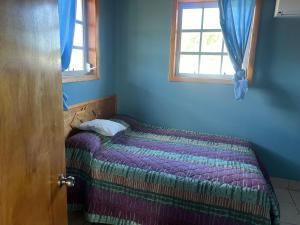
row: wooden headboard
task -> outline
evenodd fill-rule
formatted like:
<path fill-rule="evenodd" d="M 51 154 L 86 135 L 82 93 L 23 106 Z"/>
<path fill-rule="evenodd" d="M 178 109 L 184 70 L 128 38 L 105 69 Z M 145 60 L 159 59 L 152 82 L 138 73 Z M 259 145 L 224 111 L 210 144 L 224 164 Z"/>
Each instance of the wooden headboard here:
<path fill-rule="evenodd" d="M 102 99 L 96 100 L 91 101 L 73 105 L 69 108 L 69 110 L 64 112 L 64 133 L 65 137 L 67 137 L 72 129 L 76 128 L 82 123 L 86 121 L 91 120 L 98 118 L 109 118 L 116 114 L 116 96 L 109 96 L 111 97 L 106 97 Z"/>

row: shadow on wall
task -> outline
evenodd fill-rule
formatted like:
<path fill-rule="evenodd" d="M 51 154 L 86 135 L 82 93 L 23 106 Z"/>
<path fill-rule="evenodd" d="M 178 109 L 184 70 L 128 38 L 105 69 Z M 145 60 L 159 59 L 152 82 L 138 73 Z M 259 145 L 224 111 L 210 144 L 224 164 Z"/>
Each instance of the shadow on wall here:
<path fill-rule="evenodd" d="M 263 18 L 263 20 L 268 20 L 268 26 L 264 26 L 260 31 L 259 38 L 263 39 L 259 41 L 260 46 L 257 48 L 261 51 L 257 53 L 256 64 L 256 69 L 254 79 L 254 83 L 252 88 L 262 92 L 267 97 L 269 105 L 294 115 L 300 115 L 300 105 L 298 88 L 293 87 L 293 80 L 297 77 L 294 71 L 298 70 L 300 75 L 300 56 L 299 58 L 300 45 L 295 45 L 295 43 L 299 43 L 300 37 L 300 32 L 295 30 L 290 29 L 299 26 L 300 19 L 274 18 L 271 16 L 265 15 L 268 19 Z"/>
<path fill-rule="evenodd" d="M 286 171 L 290 171 L 289 177 L 293 177 L 295 178 L 300 177 L 300 165 L 293 162 L 280 153 L 280 155 L 273 151 L 259 145 L 254 144 L 253 143 L 255 151 L 260 154 L 258 154 L 262 162 L 273 162 L 268 164 L 268 171 L 277 171 L 276 176 L 279 177 L 287 177 L 286 175 Z M 284 169 L 278 169 L 282 167 L 283 166 L 281 165 L 284 165 Z"/>
<path fill-rule="evenodd" d="M 128 78 L 121 83 L 126 86 L 126 95 L 122 95 L 118 103 L 122 113 L 128 114 L 142 121 L 161 126 L 178 129 L 191 130 L 205 133 L 229 135 L 232 136 L 237 136 L 233 127 L 239 125 L 232 122 L 232 120 L 224 120 L 221 118 L 214 116 L 204 116 L 209 113 L 214 114 L 216 112 L 220 112 L 223 106 L 218 103 L 218 94 L 212 96 L 212 98 L 203 98 L 199 100 L 199 95 L 206 93 L 211 87 L 210 85 L 201 87 L 207 91 L 200 92 L 194 87 L 189 85 L 185 86 L 180 86 L 180 91 L 176 91 L 179 89 L 175 86 L 170 86 L 173 88 L 165 89 L 163 85 L 156 85 L 155 90 L 150 86 L 142 85 L 131 78 Z M 220 95 L 227 93 L 226 99 L 232 97 L 232 93 L 227 90 L 223 90 Z M 224 132 L 224 127 L 228 127 L 227 132 Z M 214 89 L 218 89 L 217 85 Z M 231 89 L 230 85 L 227 89 Z M 209 108 L 208 112 L 205 108 Z"/>

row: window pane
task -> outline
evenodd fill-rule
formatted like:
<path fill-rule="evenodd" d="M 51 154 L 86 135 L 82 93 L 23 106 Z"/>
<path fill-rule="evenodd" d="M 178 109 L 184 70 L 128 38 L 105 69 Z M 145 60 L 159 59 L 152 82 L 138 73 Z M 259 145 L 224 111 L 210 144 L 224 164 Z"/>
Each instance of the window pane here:
<path fill-rule="evenodd" d="M 73 46 L 82 47 L 83 47 L 83 25 L 81 24 L 76 23 L 75 26 L 75 30 L 73 42 Z"/>
<path fill-rule="evenodd" d="M 197 74 L 198 72 L 198 68 L 199 56 L 197 55 L 181 55 L 180 58 L 179 73 L 182 74 Z"/>
<path fill-rule="evenodd" d="M 227 75 L 234 75 L 235 73 L 234 69 L 229 56 L 224 56 L 223 58 L 222 73 L 222 74 Z"/>
<path fill-rule="evenodd" d="M 226 45 L 224 41 L 224 53 L 228 53 L 228 50 Z"/>
<path fill-rule="evenodd" d="M 205 8 L 204 11 L 204 19 L 203 28 L 206 29 L 221 29 L 220 24 L 219 13 L 219 9 L 217 8 Z"/>
<path fill-rule="evenodd" d="M 200 33 L 190 32 L 183 32 L 181 36 L 181 52 L 199 52 L 200 40 Z"/>
<path fill-rule="evenodd" d="M 221 52 L 222 50 L 222 43 L 223 37 L 221 32 L 203 32 L 202 37 L 202 43 L 201 52 Z"/>
<path fill-rule="evenodd" d="M 76 20 L 82 21 L 83 19 L 83 11 L 82 4 L 82 0 L 77 0 L 77 4 L 76 8 L 77 6 L 76 11 Z"/>
<path fill-rule="evenodd" d="M 200 65 L 200 74 L 208 74 L 206 75 L 213 74 L 218 75 L 220 74 L 221 56 L 207 55 L 203 55 L 201 56 Z"/>
<path fill-rule="evenodd" d="M 71 60 L 69 68 L 69 71 L 80 71 L 84 70 L 84 50 L 80 49 L 73 49 L 72 51 Z"/>
<path fill-rule="evenodd" d="M 200 8 L 198 9 L 183 9 L 182 14 L 182 29 L 201 29 L 202 17 L 202 9 Z"/>

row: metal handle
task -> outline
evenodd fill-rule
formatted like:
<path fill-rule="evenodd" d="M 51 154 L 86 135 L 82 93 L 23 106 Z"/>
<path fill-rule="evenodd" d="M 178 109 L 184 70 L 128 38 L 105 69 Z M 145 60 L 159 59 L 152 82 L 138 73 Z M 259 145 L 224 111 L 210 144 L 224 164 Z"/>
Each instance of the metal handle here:
<path fill-rule="evenodd" d="M 96 66 L 92 65 L 94 64 L 88 63 L 87 62 L 86 67 L 88 72 L 90 72 L 94 70 L 96 70 Z"/>
<path fill-rule="evenodd" d="M 58 184 L 61 188 L 64 184 L 65 185 L 68 187 L 74 187 L 75 185 L 75 178 L 71 176 L 65 177 L 62 173 L 58 178 Z"/>

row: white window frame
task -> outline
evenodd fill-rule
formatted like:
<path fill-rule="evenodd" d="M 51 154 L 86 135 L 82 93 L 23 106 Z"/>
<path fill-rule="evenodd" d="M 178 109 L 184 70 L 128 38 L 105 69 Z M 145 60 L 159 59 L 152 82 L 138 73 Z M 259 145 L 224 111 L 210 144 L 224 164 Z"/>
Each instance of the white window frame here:
<path fill-rule="evenodd" d="M 178 30 L 178 37 L 177 41 L 178 41 L 177 45 L 179 46 L 176 53 L 176 72 L 177 76 L 193 78 L 201 78 L 216 79 L 233 80 L 233 74 L 222 74 L 222 69 L 224 56 L 228 56 L 228 53 L 225 52 L 225 44 L 224 39 L 222 34 L 222 45 L 221 52 L 201 52 L 202 42 L 203 33 L 218 32 L 222 33 L 221 29 L 203 29 L 204 24 L 205 8 L 215 8 L 214 6 L 215 4 L 217 9 L 217 3 L 212 2 L 208 3 L 180 3 L 179 6 L 178 25 L 179 23 Z M 182 15 L 184 9 L 201 9 L 202 9 L 201 29 L 182 29 Z M 220 67 L 220 73 L 216 74 L 200 74 L 200 68 L 201 56 L 210 55 L 221 56 Z M 195 52 L 181 52 L 181 37 L 184 32 L 192 33 L 193 32 L 200 33 L 199 51 Z M 180 59 L 180 55 L 195 55 L 199 56 L 198 69 L 198 73 L 179 73 Z"/>

